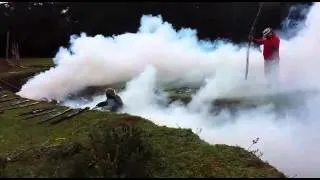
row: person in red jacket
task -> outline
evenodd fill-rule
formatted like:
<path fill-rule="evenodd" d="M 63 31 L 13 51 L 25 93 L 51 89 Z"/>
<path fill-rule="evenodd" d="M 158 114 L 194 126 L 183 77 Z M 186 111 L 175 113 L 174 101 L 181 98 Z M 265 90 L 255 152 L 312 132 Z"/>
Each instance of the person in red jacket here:
<path fill-rule="evenodd" d="M 280 40 L 276 33 L 275 34 L 271 28 L 267 28 L 262 32 L 263 36 L 261 39 L 254 38 L 253 36 L 249 36 L 249 40 L 254 42 L 260 45 L 263 45 L 264 66 L 264 73 L 269 82 L 271 81 L 276 82 L 277 82 L 278 78 L 279 68 L 279 60 L 280 62 L 279 52 Z"/>

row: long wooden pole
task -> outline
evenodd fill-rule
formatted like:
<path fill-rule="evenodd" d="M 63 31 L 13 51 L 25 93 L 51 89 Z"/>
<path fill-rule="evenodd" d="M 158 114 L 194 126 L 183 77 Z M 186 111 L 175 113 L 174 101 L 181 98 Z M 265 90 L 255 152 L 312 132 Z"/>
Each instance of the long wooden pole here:
<path fill-rule="evenodd" d="M 252 35 L 254 31 L 254 28 L 256 24 L 258 18 L 261 12 L 261 11 L 263 4 L 261 1 L 259 4 L 259 8 L 256 16 L 250 30 L 249 35 L 249 36 L 253 36 Z M 245 75 L 245 79 L 246 81 L 248 76 L 249 62 L 249 53 L 250 47 L 252 43 L 250 40 L 248 43 L 247 53 L 246 60 L 246 68 Z"/>

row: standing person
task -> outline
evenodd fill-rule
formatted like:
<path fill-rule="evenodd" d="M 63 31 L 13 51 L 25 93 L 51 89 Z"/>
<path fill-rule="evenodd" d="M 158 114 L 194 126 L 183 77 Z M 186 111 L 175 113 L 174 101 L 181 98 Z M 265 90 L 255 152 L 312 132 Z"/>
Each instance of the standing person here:
<path fill-rule="evenodd" d="M 261 39 L 257 39 L 252 36 L 249 37 L 249 41 L 252 41 L 260 45 L 263 45 L 264 66 L 264 73 L 266 78 L 269 84 L 270 82 L 273 84 L 278 82 L 279 66 L 280 57 L 279 56 L 279 50 L 280 40 L 276 33 L 270 28 L 269 27 L 265 29 L 262 31 L 263 36 Z"/>

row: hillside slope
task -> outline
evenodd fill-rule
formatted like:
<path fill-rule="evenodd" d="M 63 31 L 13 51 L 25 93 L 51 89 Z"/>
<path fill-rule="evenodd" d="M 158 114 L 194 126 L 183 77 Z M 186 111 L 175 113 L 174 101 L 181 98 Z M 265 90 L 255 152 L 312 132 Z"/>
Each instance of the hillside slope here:
<path fill-rule="evenodd" d="M 139 117 L 122 114 L 87 110 L 80 112 L 52 103 L 27 100 L 17 96 L 9 91 L 0 91 L 0 177 L 285 177 L 283 173 L 261 160 L 256 156 L 242 148 L 224 145 L 211 145 L 203 141 L 189 129 L 176 129 L 157 126 L 149 121 Z M 13 80 L 24 82 L 30 75 L 40 71 L 43 65 L 53 66 L 49 61 L 35 59 L 22 62 L 29 68 L 21 69 L 16 73 L 2 73 L 1 78 L 18 86 Z M 190 100 L 190 96 L 183 98 L 176 96 L 171 99 Z M 66 113 L 49 120 L 49 118 L 59 112 Z M 28 112 L 29 114 L 21 115 Z"/>
<path fill-rule="evenodd" d="M 0 154 L 1 160 L 0 175 L 4 177 L 285 177 L 282 173 L 242 148 L 223 145 L 211 145 L 201 140 L 191 130 L 160 127 L 142 118 L 125 114 L 119 114 L 87 110 L 73 117 L 55 124 L 59 119 L 58 117 L 41 124 L 37 123 L 49 117 L 49 114 L 25 120 L 26 116 L 20 115 L 31 110 L 50 106 L 54 106 L 58 112 L 68 108 L 44 102 L 32 106 L 22 107 L 35 101 L 31 101 L 14 106 L 13 101 L 3 102 L 5 99 L 18 98 L 15 102 L 21 102 L 21 99 L 8 91 L 4 91 L 1 95 L 0 107 L 3 111 L 0 115 L 0 139 L 1 143 Z M 4 110 L 9 106 L 17 109 Z M 71 111 L 61 116 L 67 116 Z"/>

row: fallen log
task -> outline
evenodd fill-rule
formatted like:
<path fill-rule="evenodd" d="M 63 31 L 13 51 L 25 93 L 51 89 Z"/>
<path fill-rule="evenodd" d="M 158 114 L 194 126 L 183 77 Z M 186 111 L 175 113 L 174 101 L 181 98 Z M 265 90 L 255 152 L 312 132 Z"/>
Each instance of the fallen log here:
<path fill-rule="evenodd" d="M 1 99 L 7 97 L 9 95 L 4 94 L 6 95 L 2 95 L 0 98 Z"/>
<path fill-rule="evenodd" d="M 10 104 L 12 105 L 16 105 L 21 104 L 26 102 L 30 102 L 32 100 L 27 99 L 25 100 L 18 101 Z"/>
<path fill-rule="evenodd" d="M 80 109 L 73 112 L 72 112 L 66 116 L 60 118 L 56 120 L 51 122 L 50 124 L 53 125 L 57 124 L 65 120 L 70 119 L 75 116 L 76 116 L 85 111 L 89 109 L 90 108 L 83 108 L 85 109 Z"/>
<path fill-rule="evenodd" d="M 0 108 L 5 108 L 14 106 L 28 102 L 32 101 L 30 100 L 27 99 L 27 100 L 18 101 L 10 104 L 6 106 L 0 106 Z"/>
<path fill-rule="evenodd" d="M 33 115 L 26 116 L 23 120 L 26 120 L 38 117 L 44 115 L 51 113 L 56 111 L 56 109 L 51 109 L 53 110 L 47 110 L 43 112 L 38 113 Z"/>
<path fill-rule="evenodd" d="M 42 102 L 35 101 L 37 102 L 33 102 L 29 104 L 20 105 L 20 107 L 23 107 L 21 108 L 26 107 L 27 107 L 41 103 Z"/>
<path fill-rule="evenodd" d="M 33 102 L 29 104 L 20 105 L 12 107 L 10 107 L 5 109 L 1 109 L 2 111 L 15 109 L 27 107 L 35 105 L 41 103 L 39 102 Z"/>
<path fill-rule="evenodd" d="M 19 114 L 19 116 L 23 116 L 33 114 L 35 114 L 49 110 L 56 108 L 54 107 L 44 107 L 46 108 L 41 108 L 33 109 L 30 111 Z"/>
<path fill-rule="evenodd" d="M 38 124 L 42 124 L 43 123 L 51 120 L 64 114 L 74 109 L 69 108 L 68 109 L 58 113 L 50 117 L 39 122 L 38 123 Z"/>
<path fill-rule="evenodd" d="M 19 97 L 12 97 L 14 98 L 7 99 L 0 101 L 0 103 L 6 102 L 14 100 L 19 99 Z"/>

